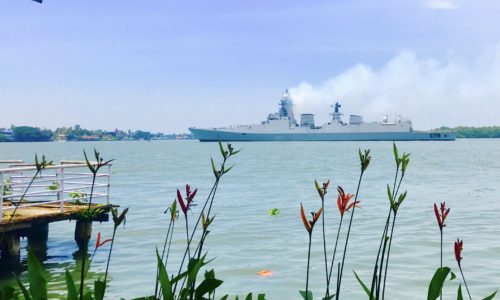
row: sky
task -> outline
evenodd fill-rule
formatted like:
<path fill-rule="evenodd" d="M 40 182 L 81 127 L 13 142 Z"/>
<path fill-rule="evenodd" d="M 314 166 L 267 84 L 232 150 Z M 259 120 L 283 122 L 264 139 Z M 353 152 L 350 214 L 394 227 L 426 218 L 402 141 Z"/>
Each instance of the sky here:
<path fill-rule="evenodd" d="M 104 1 L 90 0 L 44 0 L 42 4 L 28 0 L 0 0 L 0 127 L 28 125 L 53 129 L 77 124 L 90 129 L 138 129 L 159 132 L 187 132 L 189 126 L 208 127 L 258 123 L 277 110 L 281 94 L 288 88 L 294 100 L 296 113 L 315 113 L 317 123 L 327 122 L 331 103 L 339 101 L 345 114 L 362 114 L 365 121 L 379 120 L 384 116 L 401 115 L 412 120 L 414 129 L 428 129 L 443 126 L 481 126 L 500 125 L 500 1 L 473 0 L 327 0 L 255 0 L 251 1 L 205 0 L 181 1 L 151 0 Z"/>

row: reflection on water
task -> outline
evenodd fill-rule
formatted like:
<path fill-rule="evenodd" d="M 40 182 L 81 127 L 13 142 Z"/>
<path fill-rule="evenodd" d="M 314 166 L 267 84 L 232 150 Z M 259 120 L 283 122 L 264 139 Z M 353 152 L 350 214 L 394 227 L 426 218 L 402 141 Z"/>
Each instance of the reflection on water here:
<path fill-rule="evenodd" d="M 234 144 L 235 148 L 244 148 L 234 161 L 235 167 L 222 181 L 214 206 L 216 218 L 206 244 L 210 258 L 216 258 L 210 265 L 224 282 L 219 293 L 243 294 L 251 291 L 267 293 L 269 299 L 301 299 L 297 291 L 304 288 L 307 247 L 307 236 L 299 217 L 300 201 L 308 208 L 319 207 L 320 203 L 313 185 L 314 180 L 332 179 L 331 186 L 342 185 L 347 192 L 354 192 L 359 174 L 358 148 L 371 148 L 372 162 L 365 175 L 359 197 L 362 201 L 362 209 L 356 211 L 344 274 L 342 296 L 346 299 L 366 299 L 351 271 L 355 270 L 364 279 L 370 277 L 388 207 L 385 188 L 395 175 L 391 142 L 329 142 L 315 143 L 299 142 Z M 400 152 L 411 152 L 411 160 L 402 190 L 408 190 L 408 196 L 399 212 L 392 249 L 386 295 L 388 299 L 420 299 L 425 297 L 429 281 L 439 262 L 439 233 L 433 211 L 433 203 L 445 201 L 451 209 L 444 235 L 444 264 L 454 268 L 453 243 L 457 236 L 464 240 L 463 265 L 473 298 L 478 298 L 500 288 L 500 208 L 500 140 L 458 140 L 454 142 L 398 142 Z M 130 208 L 126 226 L 118 230 L 110 271 L 111 279 L 108 299 L 139 297 L 153 293 L 155 274 L 155 247 L 161 247 L 169 223 L 163 212 L 174 198 L 176 189 L 187 183 L 198 189 L 199 200 L 207 196 L 212 183 L 210 157 L 219 157 L 217 144 L 188 141 L 170 142 L 125 142 L 0 144 L 0 159 L 32 159 L 35 151 L 52 159 L 82 159 L 82 148 L 90 150 L 95 146 L 104 156 L 116 159 L 112 172 L 112 202 Z M 50 290 L 54 293 L 65 290 L 64 273 L 67 267 L 78 279 L 79 263 L 74 261 L 73 255 L 77 249 L 74 239 L 74 222 L 51 223 L 45 265 L 52 280 Z M 311 287 L 316 294 L 322 291 L 324 283 L 322 246 L 319 231 L 313 233 Z M 338 214 L 333 193 L 326 200 L 327 237 L 335 237 Z M 103 274 L 107 256 L 106 248 L 96 254 L 91 269 L 94 279 Z M 178 261 L 186 238 L 179 229 L 173 240 L 171 262 Z M 93 240 L 99 230 L 105 239 L 112 235 L 112 223 L 93 223 Z M 449 283 L 444 295 L 446 299 L 456 296 L 458 281 Z M 272 270 L 273 276 L 262 277 L 255 274 L 262 270 Z M 272 208 L 279 208 L 280 215 L 270 216 L 266 213 Z M 25 257 L 23 253 L 20 275 L 25 277 Z M 330 252 L 334 245 L 327 244 Z"/>

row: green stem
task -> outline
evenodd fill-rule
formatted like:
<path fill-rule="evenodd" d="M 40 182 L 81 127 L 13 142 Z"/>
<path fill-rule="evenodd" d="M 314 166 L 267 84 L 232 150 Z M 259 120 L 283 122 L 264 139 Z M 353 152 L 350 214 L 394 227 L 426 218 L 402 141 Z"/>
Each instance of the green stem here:
<path fill-rule="evenodd" d="M 459 269 L 461 273 L 466 289 L 469 296 L 469 299 L 472 300 L 471 295 L 469 290 L 468 285 L 464 276 L 461 265 L 460 266 L 460 261 L 459 263 Z"/>
<path fill-rule="evenodd" d="M 353 218 L 355 211 L 356 206 L 354 203 L 353 207 L 350 218 L 349 225 L 347 233 L 346 238 L 343 255 L 342 262 L 340 270 L 338 283 L 337 286 L 336 296 L 336 300 L 339 300 L 340 294 L 341 281 L 342 279 L 343 271 L 347 249 L 350 234 Z M 355 197 L 354 202 L 355 204 L 356 203 L 358 196 L 361 183 L 364 172 L 362 169 L 359 179 L 358 183 Z"/>
<path fill-rule="evenodd" d="M 309 277 L 310 259 L 311 250 L 312 238 L 312 234 L 310 231 L 309 235 L 309 239 L 308 254 L 307 270 L 306 275 L 306 291 L 305 289 L 306 300 L 311 300 L 313 299 L 308 299 L 308 287 Z"/>
<path fill-rule="evenodd" d="M 440 268 L 444 267 L 442 266 L 443 262 L 443 231 L 441 227 L 440 230 Z M 442 300 L 442 290 L 440 294 L 440 299 Z"/>
<path fill-rule="evenodd" d="M 170 233 L 173 221 L 173 220 L 171 217 L 169 224 L 165 240 L 162 251 L 161 260 L 163 261 L 165 253 L 167 246 L 168 240 Z M 159 269 L 157 265 L 157 271 L 155 285 L 155 298 L 158 298 L 159 277 Z"/>
<path fill-rule="evenodd" d="M 329 280 L 328 271 L 327 252 L 326 246 L 325 227 L 325 215 L 324 204 L 324 200 L 322 197 L 322 226 L 323 246 L 324 256 L 325 272 L 327 288 L 327 295 L 329 292 Z"/>
<path fill-rule="evenodd" d="M 384 227 L 383 234 L 381 238 L 377 255 L 373 273 L 372 278 L 372 282 L 370 292 L 370 297 L 372 297 L 376 291 L 375 290 L 377 285 L 376 284 L 377 278 L 378 264 L 379 266 L 380 256 L 381 252 L 384 241 L 387 234 L 389 223 L 390 225 L 390 219 L 392 211 L 392 208 L 389 208 L 389 211 L 387 219 Z"/>
<path fill-rule="evenodd" d="M 397 213 L 396 211 L 394 214 L 392 225 L 391 232 L 389 240 L 389 245 L 388 249 L 386 262 L 385 266 L 384 277 L 382 293 L 382 300 L 384 299 L 385 295 L 385 291 L 387 275 L 389 262 L 391 248 L 393 237 L 393 235 L 395 224 Z"/>
<path fill-rule="evenodd" d="M 331 262 L 329 274 L 328 275 L 327 288 L 325 296 L 325 299 L 328 295 L 329 297 L 329 285 L 331 282 L 331 278 L 333 270 L 333 267 L 335 259 L 338 242 L 341 228 L 343 219 L 343 215 L 341 215 L 336 238 L 333 254 Z"/>
<path fill-rule="evenodd" d="M 82 265 L 81 270 L 80 287 L 79 291 L 80 295 L 80 300 L 83 300 L 83 294 L 85 275 L 85 262 L 87 253 L 87 249 L 82 249 L 84 250 L 82 254 Z M 95 183 L 96 175 L 98 173 L 93 173 L 93 178 L 92 182 L 90 195 L 89 200 L 89 204 L 88 208 L 90 211 L 90 207 L 92 200 L 94 187 Z M 86 245 L 85 248 L 87 248 Z"/>
<path fill-rule="evenodd" d="M 110 248 L 107 261 L 105 274 L 104 279 L 104 287 L 103 292 L 102 299 L 104 299 L 105 290 L 106 290 L 107 277 L 110 263 L 113 247 L 115 239 L 115 235 L 117 227 L 115 225 L 113 232 Z"/>

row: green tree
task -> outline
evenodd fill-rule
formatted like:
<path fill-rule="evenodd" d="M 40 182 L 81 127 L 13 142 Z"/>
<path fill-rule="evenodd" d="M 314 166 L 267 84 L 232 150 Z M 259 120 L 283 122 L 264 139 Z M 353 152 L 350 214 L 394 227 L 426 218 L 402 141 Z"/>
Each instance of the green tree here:
<path fill-rule="evenodd" d="M 41 129 L 37 127 L 23 126 L 14 127 L 14 140 L 20 142 L 34 142 L 51 141 L 53 137 L 53 131 L 46 129 Z"/>

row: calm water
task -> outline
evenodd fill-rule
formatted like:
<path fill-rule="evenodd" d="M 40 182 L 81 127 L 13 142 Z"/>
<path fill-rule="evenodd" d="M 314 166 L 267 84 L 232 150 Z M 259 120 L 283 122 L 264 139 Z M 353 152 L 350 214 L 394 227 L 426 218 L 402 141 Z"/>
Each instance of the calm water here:
<path fill-rule="evenodd" d="M 320 201 L 314 188 L 313 180 L 332 179 L 331 192 L 326 202 L 327 233 L 330 238 L 329 251 L 332 251 L 338 218 L 334 189 L 336 185 L 342 185 L 348 192 L 353 192 L 359 173 L 357 147 L 372 149 L 372 162 L 364 178 L 359 196 L 362 201 L 362 209 L 356 211 L 349 247 L 342 292 L 343 299 L 366 299 L 352 274 L 354 269 L 368 282 L 388 207 L 385 186 L 393 181 L 394 169 L 391 142 L 282 142 L 278 143 L 234 143 L 235 147 L 244 149 L 233 161 L 235 168 L 223 178 L 215 203 L 216 219 L 207 242 L 208 255 L 216 259 L 209 265 L 224 282 L 219 293 L 242 294 L 252 291 L 266 293 L 269 299 L 299 299 L 298 290 L 304 290 L 307 247 L 307 234 L 299 217 L 300 201 L 310 211 L 320 208 Z M 387 299 L 424 299 L 427 292 L 428 283 L 439 263 L 439 232 L 433 212 L 433 203 L 445 201 L 451 209 L 445 230 L 444 264 L 456 269 L 453 252 L 453 242 L 458 237 L 464 240 L 463 266 L 473 297 L 483 297 L 500 287 L 500 140 L 492 140 L 460 140 L 453 142 L 399 142 L 400 152 L 411 152 L 411 162 L 402 188 L 408 190 L 408 196 L 398 216 L 388 282 Z M 110 269 L 112 279 L 108 295 L 110 299 L 148 295 L 153 293 L 155 270 L 155 247 L 161 247 L 169 222 L 163 212 L 174 198 L 175 190 L 188 183 L 200 190 L 195 200 L 201 202 L 208 193 L 213 181 L 210 166 L 210 157 L 219 158 L 217 144 L 191 141 L 125 142 L 0 144 L 0 159 L 23 159 L 32 162 L 34 153 L 44 154 L 53 160 L 82 158 L 82 150 L 96 148 L 107 158 L 115 158 L 112 180 L 112 201 L 130 210 L 125 228 L 119 229 Z M 45 263 L 55 280 L 53 291 L 62 288 L 64 269 L 74 267 L 73 252 L 77 250 L 73 237 L 74 223 L 61 222 L 50 225 L 48 259 Z M 317 226 L 312 251 L 311 288 L 318 297 L 323 292 L 324 272 L 320 231 Z M 106 251 L 97 254 L 93 264 L 93 273 L 102 273 L 105 268 Z M 111 235 L 112 224 L 108 223 L 95 223 L 93 237 L 100 231 L 107 237 Z M 174 242 L 174 253 L 184 245 L 183 232 L 179 230 Z M 456 294 L 458 284 L 456 280 L 447 284 L 445 295 Z M 265 278 L 257 276 L 257 272 L 264 269 L 273 270 L 273 276 Z M 280 208 L 279 216 L 267 216 L 269 208 Z"/>

